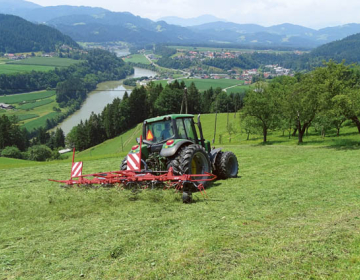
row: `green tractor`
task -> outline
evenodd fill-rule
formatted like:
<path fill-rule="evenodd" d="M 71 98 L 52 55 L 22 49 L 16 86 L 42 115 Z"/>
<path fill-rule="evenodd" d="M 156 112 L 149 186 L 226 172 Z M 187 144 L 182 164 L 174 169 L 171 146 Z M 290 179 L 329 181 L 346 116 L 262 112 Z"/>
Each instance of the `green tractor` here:
<path fill-rule="evenodd" d="M 186 114 L 174 114 L 148 119 L 143 122 L 143 144 L 141 150 L 141 169 L 156 171 L 161 171 L 168 170 L 171 166 L 175 174 L 203 174 L 206 172 L 215 174 L 219 179 L 236 178 L 238 171 L 238 162 L 236 156 L 231 152 L 222 152 L 221 148 L 211 149 L 210 141 L 204 139 L 199 115 L 196 122 L 194 122 L 194 115 Z M 191 194 L 195 189 L 190 185 L 183 188 L 183 202 L 187 203 L 191 201 Z M 127 170 L 127 156 L 121 163 L 121 170 Z M 140 146 L 135 144 L 129 154 L 139 152 Z M 197 125 L 200 136 L 198 137 L 195 125 Z M 138 137 L 137 141 L 140 145 L 140 140 Z M 204 180 L 203 185 L 206 185 Z"/>

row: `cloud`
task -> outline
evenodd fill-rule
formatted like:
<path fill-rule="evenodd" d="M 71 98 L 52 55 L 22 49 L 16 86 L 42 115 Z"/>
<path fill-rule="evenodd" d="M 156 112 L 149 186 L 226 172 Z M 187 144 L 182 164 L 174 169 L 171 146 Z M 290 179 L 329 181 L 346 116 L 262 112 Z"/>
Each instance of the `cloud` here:
<path fill-rule="evenodd" d="M 352 22 L 359 22 L 360 1 L 356 0 L 345 0 L 341 1 L 335 0 L 303 0 L 299 1 L 281 0 L 225 0 L 221 1 L 215 0 L 111 0 L 103 0 L 100 2 L 96 0 L 80 0 L 76 1 L 66 0 L 34 0 L 31 1 L 44 6 L 55 5 L 79 5 L 98 7 L 102 7 L 114 11 L 128 11 L 136 15 L 152 19 L 156 19 L 166 16 L 177 16 L 185 18 L 194 17 L 205 14 L 209 14 L 235 22 L 242 23 L 254 23 L 267 26 L 286 22 L 315 28 Z"/>

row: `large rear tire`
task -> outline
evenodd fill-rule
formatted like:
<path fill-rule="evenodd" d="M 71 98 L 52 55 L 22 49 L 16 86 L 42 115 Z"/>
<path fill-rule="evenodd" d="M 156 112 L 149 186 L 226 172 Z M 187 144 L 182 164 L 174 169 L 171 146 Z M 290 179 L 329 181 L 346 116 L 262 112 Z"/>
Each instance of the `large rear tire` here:
<path fill-rule="evenodd" d="M 238 162 L 236 157 L 234 153 L 230 152 L 219 152 L 219 153 L 216 158 L 215 163 L 215 169 L 214 174 L 220 179 L 236 178 L 238 173 Z"/>

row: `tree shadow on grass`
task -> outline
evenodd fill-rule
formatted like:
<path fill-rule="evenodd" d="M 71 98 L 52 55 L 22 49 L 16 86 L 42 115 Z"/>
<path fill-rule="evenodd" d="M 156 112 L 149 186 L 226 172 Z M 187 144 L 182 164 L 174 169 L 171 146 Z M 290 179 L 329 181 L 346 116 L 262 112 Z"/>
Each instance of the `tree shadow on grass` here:
<path fill-rule="evenodd" d="M 272 141 L 262 142 L 255 145 L 258 146 L 269 146 L 278 144 L 282 144 L 287 142 L 289 141 L 282 141 L 276 140 L 278 141 Z"/>
<path fill-rule="evenodd" d="M 326 141 L 320 140 L 313 140 L 307 141 L 299 145 L 302 145 L 300 146 L 312 145 L 316 145 L 320 148 L 330 149 L 339 150 L 360 150 L 360 138 L 359 141 L 350 139 L 333 139 L 331 142 L 325 143 L 327 145 L 324 145 L 324 142 Z M 323 144 L 323 145 L 319 145 L 317 144 Z"/>

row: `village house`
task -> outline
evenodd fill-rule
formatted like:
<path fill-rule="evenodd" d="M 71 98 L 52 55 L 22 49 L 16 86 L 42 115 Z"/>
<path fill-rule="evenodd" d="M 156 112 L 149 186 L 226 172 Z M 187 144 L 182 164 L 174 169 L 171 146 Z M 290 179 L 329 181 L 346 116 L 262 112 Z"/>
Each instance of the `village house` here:
<path fill-rule="evenodd" d="M 8 110 L 10 109 L 14 109 L 15 108 L 11 105 L 3 103 L 0 103 L 0 108 Z"/>

